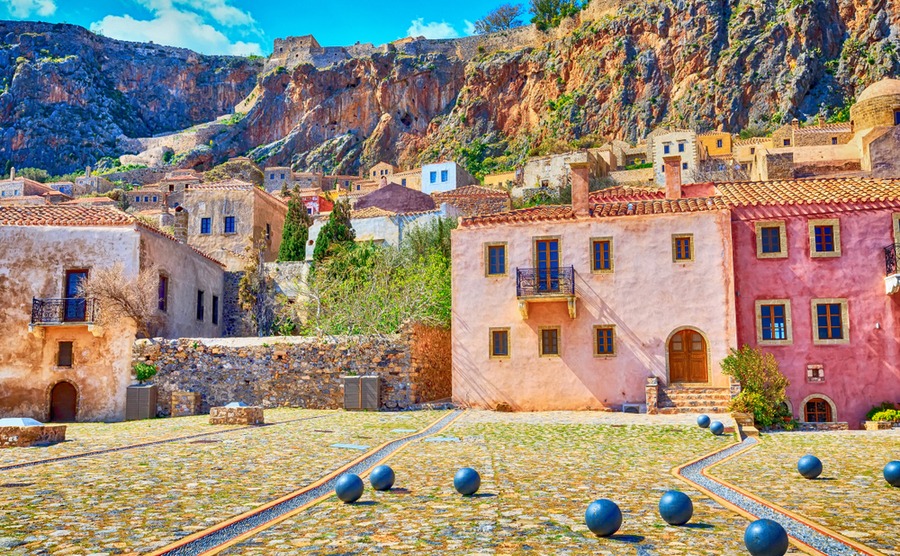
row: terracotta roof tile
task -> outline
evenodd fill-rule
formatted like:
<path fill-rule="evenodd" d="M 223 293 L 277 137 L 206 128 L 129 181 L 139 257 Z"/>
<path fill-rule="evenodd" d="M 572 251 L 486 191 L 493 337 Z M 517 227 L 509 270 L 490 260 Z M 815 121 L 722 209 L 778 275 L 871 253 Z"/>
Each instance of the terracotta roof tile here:
<path fill-rule="evenodd" d="M 68 205 L 115 205 L 117 201 L 105 196 L 99 196 L 95 197 L 79 197 L 61 204 Z"/>
<path fill-rule="evenodd" d="M 98 207 L 60 204 L 62 205 L 28 205 L 0 207 L 0 225 L 11 226 L 125 226 L 135 223 L 134 218 L 123 212 L 110 207 Z"/>
<path fill-rule="evenodd" d="M 596 203 L 603 202 L 626 201 L 650 199 L 665 198 L 665 189 L 660 187 L 650 186 L 615 186 L 608 188 L 599 190 L 591 193 L 589 197 L 591 201 Z"/>
<path fill-rule="evenodd" d="M 777 205 L 796 204 L 864 202 L 895 200 L 900 200 L 900 179 L 883 179 L 847 177 L 843 178 L 819 178 L 784 180 L 779 180 L 764 182 L 732 182 L 715 184 L 720 195 L 732 206 Z"/>
<path fill-rule="evenodd" d="M 771 141 L 771 137 L 751 137 L 746 139 L 736 139 L 733 143 L 733 145 L 738 146 L 750 145 L 763 143 Z"/>
<path fill-rule="evenodd" d="M 797 133 L 801 134 L 814 133 L 847 133 L 852 132 L 852 126 L 848 123 L 832 123 L 830 124 L 825 124 L 808 126 L 797 129 Z"/>
<path fill-rule="evenodd" d="M 255 187 L 252 183 L 235 179 L 229 180 L 219 182 L 207 183 L 202 183 L 190 188 L 194 190 L 248 190 Z"/>
<path fill-rule="evenodd" d="M 505 191 L 487 187 L 475 185 L 467 185 L 450 191 L 431 194 L 434 199 L 440 200 L 463 197 L 486 197 L 509 198 L 509 193 Z"/>
<path fill-rule="evenodd" d="M 351 219 L 360 219 L 380 217 L 388 217 L 395 216 L 396 213 L 373 206 L 351 211 Z"/>

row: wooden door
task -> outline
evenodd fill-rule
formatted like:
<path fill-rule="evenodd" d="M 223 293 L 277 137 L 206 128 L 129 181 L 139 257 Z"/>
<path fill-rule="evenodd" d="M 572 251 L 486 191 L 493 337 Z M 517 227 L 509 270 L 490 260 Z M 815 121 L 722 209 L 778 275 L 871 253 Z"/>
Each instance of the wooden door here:
<path fill-rule="evenodd" d="M 708 382 L 707 356 L 707 347 L 703 336 L 698 332 L 691 330 L 683 330 L 678 332 L 670 339 L 669 348 L 670 383 L 680 382 L 703 383 Z"/>
<path fill-rule="evenodd" d="M 87 270 L 71 270 L 66 271 L 64 287 L 65 309 L 64 320 L 70 322 L 86 322 L 86 304 L 84 299 L 81 299 L 80 290 L 81 283 L 87 278 L 88 274 Z"/>
<path fill-rule="evenodd" d="M 538 287 L 538 291 L 543 292 L 554 292 L 559 291 L 559 242 L 555 239 L 548 240 L 536 240 L 535 245 L 535 252 L 537 272 Z"/>
<path fill-rule="evenodd" d="M 77 393 L 74 386 L 67 382 L 60 382 L 54 386 L 51 392 L 50 413 L 50 422 L 74 422 L 76 419 L 77 397 Z"/>

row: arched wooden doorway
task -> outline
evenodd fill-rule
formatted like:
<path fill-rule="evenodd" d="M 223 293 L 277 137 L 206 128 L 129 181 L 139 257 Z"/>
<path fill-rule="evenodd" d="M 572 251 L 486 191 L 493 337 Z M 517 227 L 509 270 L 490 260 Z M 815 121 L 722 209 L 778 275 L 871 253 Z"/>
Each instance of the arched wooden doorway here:
<path fill-rule="evenodd" d="M 668 344 L 669 364 L 669 383 L 685 382 L 690 383 L 707 383 L 709 379 L 708 372 L 708 366 L 707 343 L 702 334 L 695 330 L 686 329 L 675 332 L 670 339 Z"/>
<path fill-rule="evenodd" d="M 76 419 L 77 397 L 77 392 L 74 386 L 68 382 L 59 382 L 52 388 L 50 399 L 50 422 L 74 422 Z"/>

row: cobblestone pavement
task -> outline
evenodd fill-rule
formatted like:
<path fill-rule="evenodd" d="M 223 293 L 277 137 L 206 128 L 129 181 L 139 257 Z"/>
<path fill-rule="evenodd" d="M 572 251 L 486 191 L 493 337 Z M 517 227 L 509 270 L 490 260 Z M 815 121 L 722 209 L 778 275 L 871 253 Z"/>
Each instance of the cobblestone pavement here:
<path fill-rule="evenodd" d="M 28 462 L 129 445 L 163 440 L 196 434 L 239 429 L 241 426 L 209 425 L 209 415 L 111 423 L 67 423 L 66 441 L 52 446 L 32 448 L 16 448 L 0 450 L 0 466 Z M 296 410 L 286 409 L 272 409 L 265 412 L 267 422 L 271 423 L 297 418 Z M 313 410 L 304 410 L 301 417 L 309 417 L 319 415 L 326 415 L 335 411 Z"/>
<path fill-rule="evenodd" d="M 305 512 L 225 551 L 227 555 L 364 554 L 569 554 L 708 555 L 745 554 L 742 538 L 747 522 L 670 475 L 670 468 L 733 442 L 733 437 L 716 437 L 692 424 L 695 419 L 678 415 L 665 418 L 584 412 L 522 413 L 468 412 L 437 440 L 412 443 L 388 461 L 397 474 L 396 490 L 379 493 L 367 488 L 360 503 L 347 506 L 333 497 Z M 624 513 L 624 525 L 612 539 L 600 539 L 589 532 L 582 519 L 587 505 L 594 499 L 607 497 L 617 502 Z M 670 527 L 658 516 L 657 505 L 663 491 L 675 488 L 690 494 L 696 509 L 690 527 Z M 482 475 L 482 488 L 475 497 L 465 498 L 453 491 L 452 476 L 462 466 L 475 467 Z"/>
<path fill-rule="evenodd" d="M 759 445 L 743 455 L 711 469 L 709 474 L 727 481 L 769 501 L 826 526 L 847 537 L 891 555 L 900 555 L 900 488 L 892 487 L 883 479 L 882 470 L 887 461 L 900 460 L 900 430 L 871 432 L 859 431 L 808 433 L 783 433 L 764 435 Z M 805 454 L 813 454 L 823 461 L 823 473 L 818 480 L 805 480 L 796 470 L 797 461 Z"/>
<path fill-rule="evenodd" d="M 182 441 L 4 472 L 0 484 L 0 553 L 7 555 L 51 554 L 55 555 L 118 554 L 149 551 L 302 487 L 364 453 L 356 450 L 329 447 L 336 443 L 373 446 L 405 434 L 397 429 L 421 429 L 445 412 L 364 413 L 320 412 L 301 410 L 267 410 L 266 419 L 271 422 L 329 413 L 325 418 L 212 435 L 196 441 Z M 104 425 L 75 425 L 80 451 L 97 447 L 89 441 L 95 428 L 103 445 L 114 446 L 217 429 L 202 422 L 209 416 Z M 36 451 L 35 460 L 51 456 L 36 449 L 11 449 Z"/>

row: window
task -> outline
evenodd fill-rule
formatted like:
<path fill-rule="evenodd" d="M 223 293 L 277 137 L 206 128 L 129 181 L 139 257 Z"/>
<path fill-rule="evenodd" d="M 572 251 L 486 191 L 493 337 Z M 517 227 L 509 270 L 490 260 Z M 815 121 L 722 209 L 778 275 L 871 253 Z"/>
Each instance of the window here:
<path fill-rule="evenodd" d="M 442 170 L 441 173 L 441 182 L 447 182 L 448 180 L 448 171 L 446 170 Z"/>
<path fill-rule="evenodd" d="M 810 245 L 810 256 L 815 258 L 824 257 L 837 257 L 841 255 L 839 220 L 835 219 L 828 219 L 826 220 L 811 220 L 809 223 Z"/>
<path fill-rule="evenodd" d="M 201 227 L 200 234 L 211 234 L 211 218 L 201 218 Z"/>
<path fill-rule="evenodd" d="M 225 219 L 224 233 L 229 234 L 235 233 L 235 216 L 226 216 Z"/>
<path fill-rule="evenodd" d="M 149 196 L 144 196 L 144 203 L 149 203 Z"/>
<path fill-rule="evenodd" d="M 756 230 L 756 236 L 757 258 L 783 258 L 788 256 L 787 249 L 786 229 L 784 221 L 772 221 L 768 222 L 758 222 L 755 224 Z"/>
<path fill-rule="evenodd" d="M 158 198 L 157 196 L 153 196 L 152 199 L 153 202 L 156 203 L 158 202 Z"/>
<path fill-rule="evenodd" d="M 900 125 L 900 111 L 895 111 L 894 114 L 894 125 Z"/>
<path fill-rule="evenodd" d="M 755 154 L 755 149 L 756 151 L 755 147 L 751 147 L 750 150 L 750 154 L 753 155 Z"/>
<path fill-rule="evenodd" d="M 670 154 L 670 145 L 668 144 L 664 144 L 663 148 L 664 154 Z"/>
<path fill-rule="evenodd" d="M 275 179 L 275 174 L 273 173 L 270 174 L 270 179 L 273 180 Z"/>
<path fill-rule="evenodd" d="M 284 180 L 285 178 L 285 174 L 283 173 L 282 172 L 280 179 Z"/>
<path fill-rule="evenodd" d="M 723 140 L 721 139 L 717 139 L 716 142 L 716 147 L 718 148 L 722 148 L 723 146 Z"/>
<path fill-rule="evenodd" d="M 307 208 L 307 213 L 308 215 L 312 215 L 313 213 L 313 209 L 308 207 Z"/>
<path fill-rule="evenodd" d="M 509 333 L 509 328 L 504 328 L 502 329 L 490 329 L 490 358 L 510 358 Z"/>
<path fill-rule="evenodd" d="M 682 164 L 682 168 L 683 170 L 687 170 L 688 168 L 688 163 L 684 162 Z"/>
<path fill-rule="evenodd" d="M 594 355 L 599 357 L 602 356 L 611 356 L 615 355 L 615 327 L 611 325 L 603 325 L 601 326 L 594 326 Z"/>
<path fill-rule="evenodd" d="M 429 174 L 430 183 L 436 183 L 437 177 L 437 172 L 433 171 Z"/>
<path fill-rule="evenodd" d="M 219 320 L 219 300 L 218 296 L 212 295 L 212 324 L 217 325 Z"/>
<path fill-rule="evenodd" d="M 58 345 L 57 362 L 57 366 L 62 367 L 73 367 L 73 341 L 60 341 Z"/>
<path fill-rule="evenodd" d="M 559 346 L 560 327 L 542 327 L 539 329 L 540 337 L 540 355 L 554 357 L 560 355 Z"/>
<path fill-rule="evenodd" d="M 158 309 L 163 312 L 167 312 L 168 290 L 168 282 L 169 280 L 167 276 L 163 274 L 159 275 L 158 290 Z"/>
<path fill-rule="evenodd" d="M 681 153 L 685 152 L 685 143 L 681 142 L 679 143 L 678 144 L 678 152 Z"/>
<path fill-rule="evenodd" d="M 849 344 L 849 322 L 846 299 L 813 299 L 812 304 L 813 343 L 819 345 Z"/>
<path fill-rule="evenodd" d="M 821 398 L 812 398 L 806 402 L 804 409 L 805 422 L 816 423 L 824 423 L 832 421 L 831 405 L 825 400 Z"/>
<path fill-rule="evenodd" d="M 507 274 L 506 267 L 506 243 L 498 243 L 496 244 L 487 244 L 485 249 L 486 263 L 486 276 L 504 276 Z"/>
<path fill-rule="evenodd" d="M 784 139 L 783 141 L 783 145 L 786 146 L 790 146 L 791 144 L 791 140 L 789 139 Z"/>
<path fill-rule="evenodd" d="M 673 255 L 673 261 L 677 262 L 682 261 L 693 261 L 692 234 L 685 234 L 681 235 L 672 235 Z"/>
<path fill-rule="evenodd" d="M 791 324 L 791 309 L 789 300 L 759 300 L 755 301 L 757 324 L 757 342 L 761 345 L 787 345 L 792 343 Z"/>
<path fill-rule="evenodd" d="M 271 239 L 271 227 L 270 223 L 266 223 L 266 236 L 265 234 L 266 241 L 270 241 Z"/>
<path fill-rule="evenodd" d="M 837 145 L 838 143 L 838 138 L 836 137 L 832 137 L 831 140 L 831 144 L 833 145 Z"/>
<path fill-rule="evenodd" d="M 613 270 L 613 263 L 612 238 L 595 238 L 591 240 L 592 271 L 595 273 L 610 272 Z"/>
<path fill-rule="evenodd" d="M 406 187 L 407 183 L 407 182 L 406 178 L 402 178 L 401 181 L 401 185 L 405 187 Z"/>
<path fill-rule="evenodd" d="M 204 316 L 204 291 L 198 290 L 197 295 L 196 319 L 203 322 Z"/>

